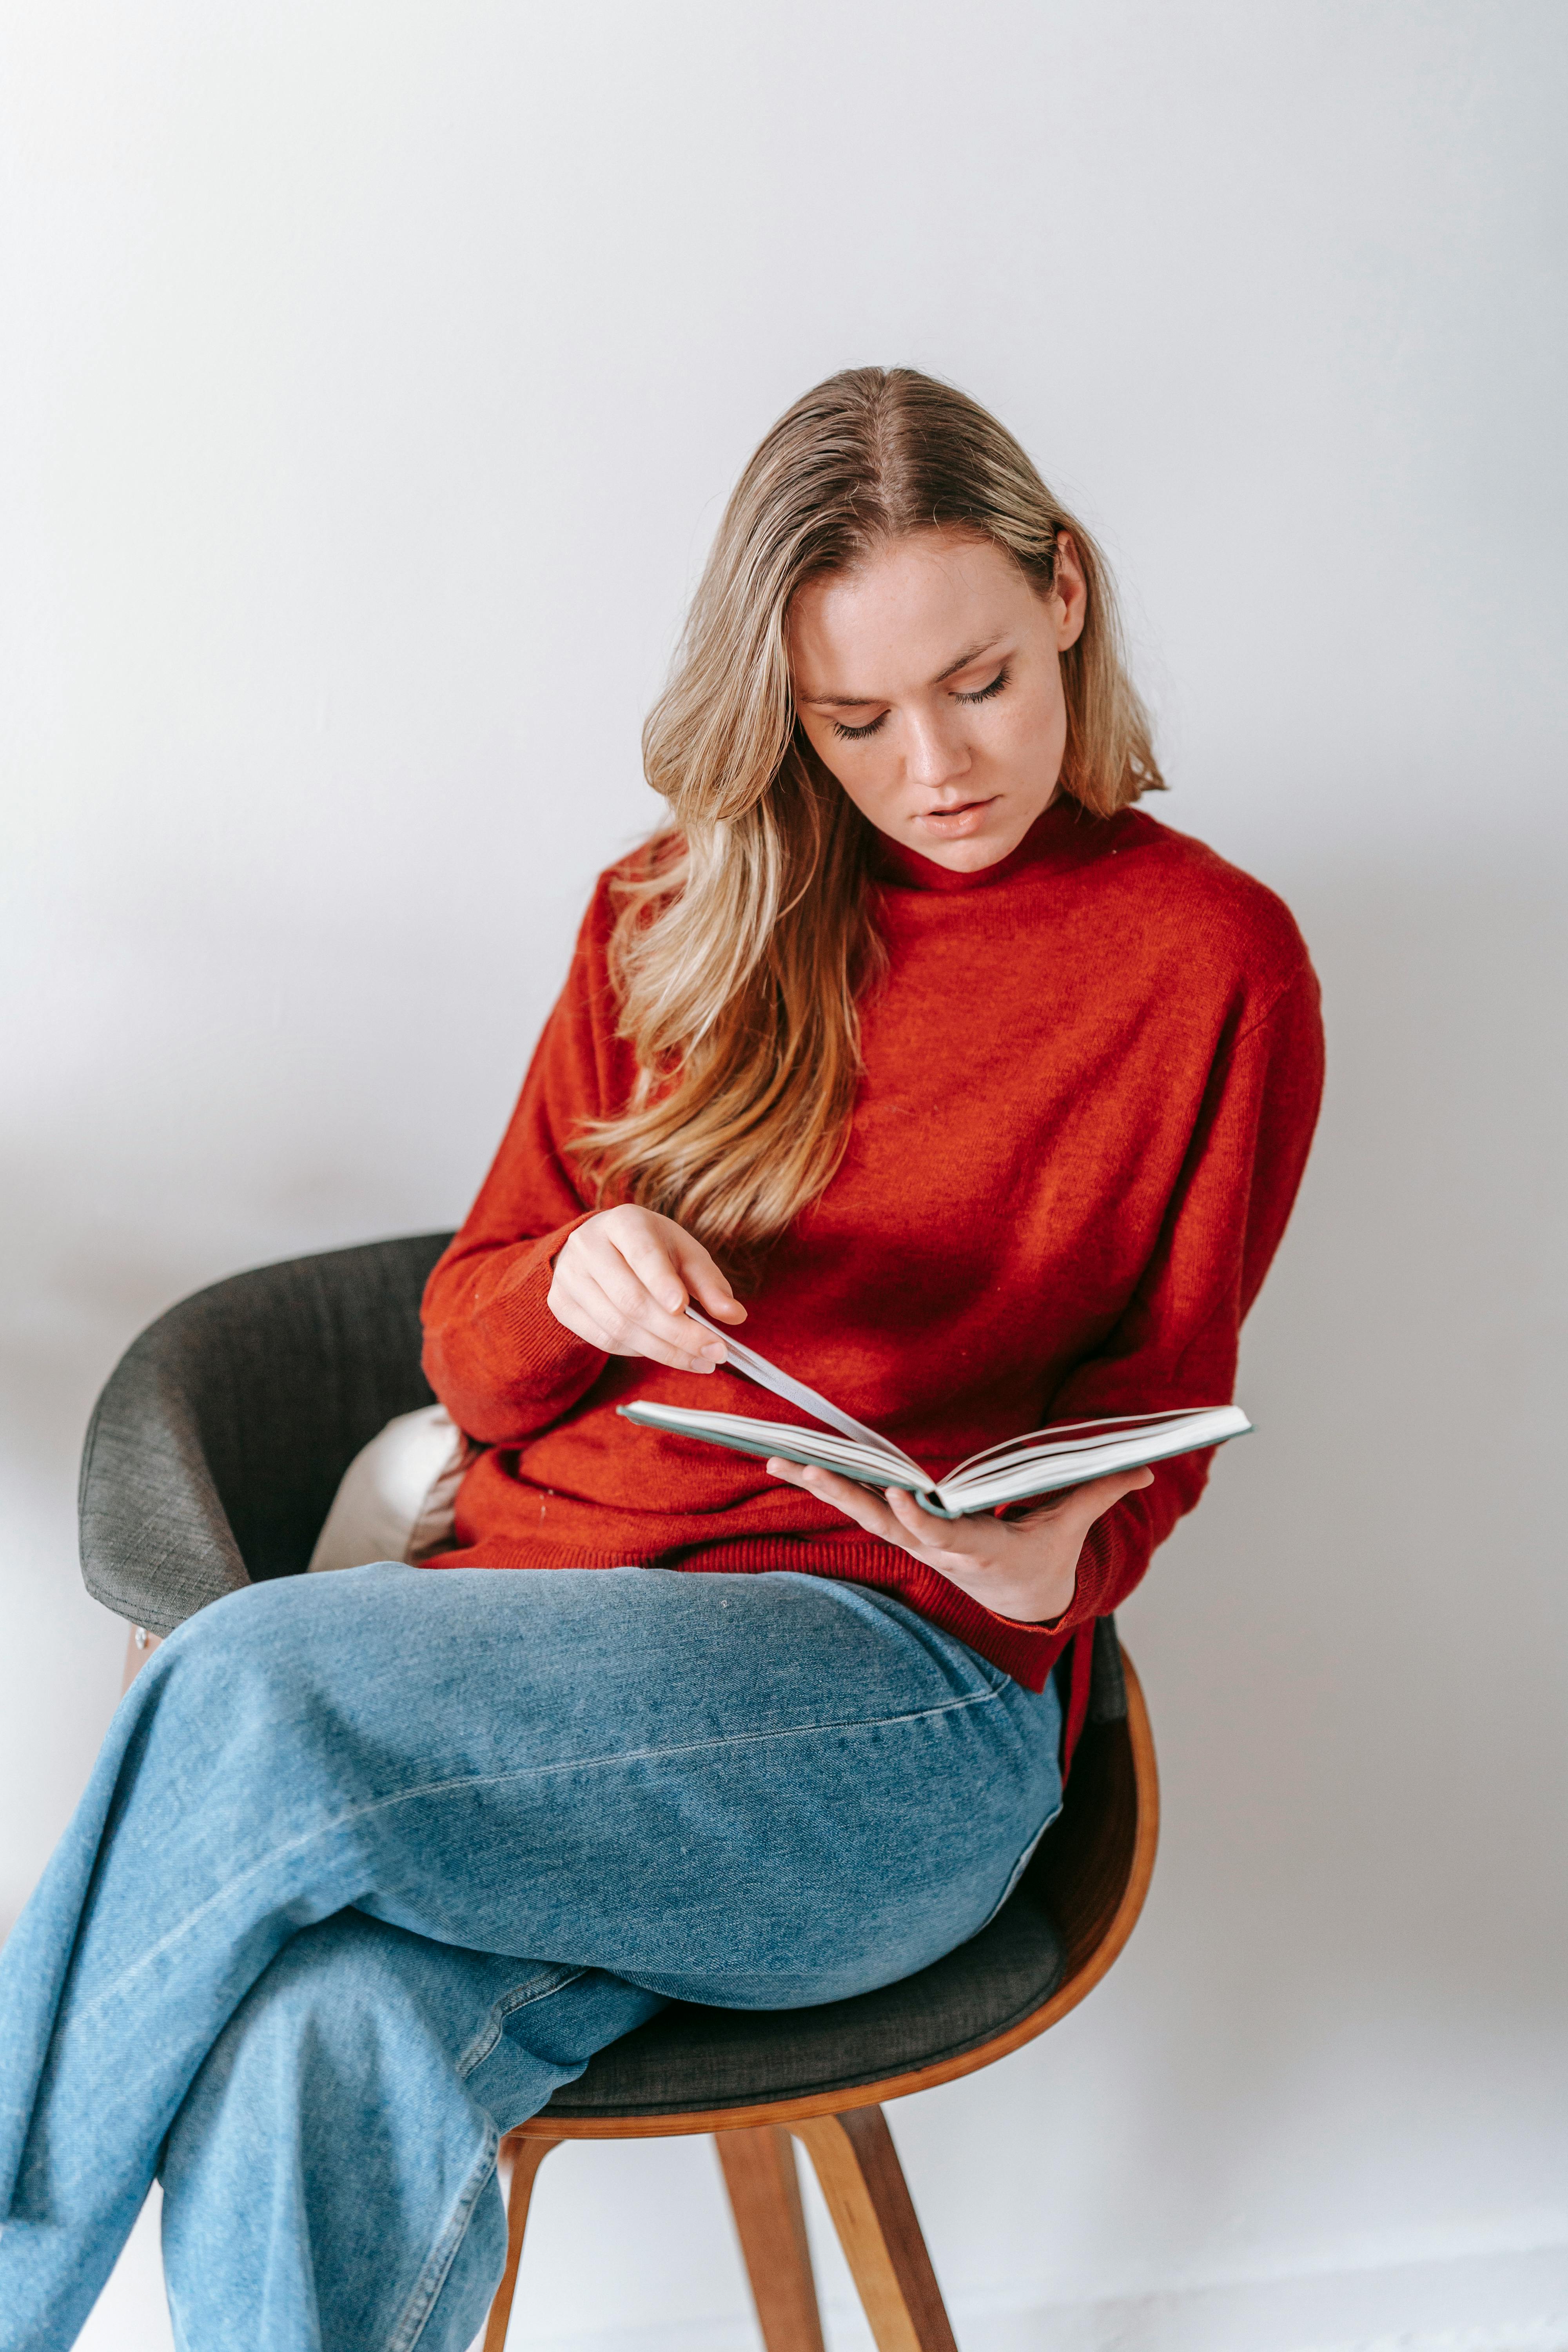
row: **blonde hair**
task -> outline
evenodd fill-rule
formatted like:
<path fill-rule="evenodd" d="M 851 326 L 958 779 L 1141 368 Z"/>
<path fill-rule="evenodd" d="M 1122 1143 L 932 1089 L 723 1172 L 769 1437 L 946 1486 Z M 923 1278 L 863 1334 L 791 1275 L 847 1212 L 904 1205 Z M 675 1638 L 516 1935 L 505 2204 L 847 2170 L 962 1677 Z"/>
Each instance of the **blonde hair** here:
<path fill-rule="evenodd" d="M 1061 660 L 1068 726 L 1061 789 L 1103 817 L 1160 785 L 1145 713 L 1126 673 L 1110 577 L 1093 541 L 1052 496 L 1018 442 L 975 401 L 911 369 L 843 372 L 807 393 L 775 424 L 746 467 L 729 502 L 690 610 L 670 679 L 644 728 L 645 773 L 671 813 L 621 890 L 610 965 L 639 1076 L 624 1113 L 584 1127 L 573 1153 L 592 1194 L 659 1210 L 742 1265 L 825 1190 L 845 1153 L 860 1064 L 857 1003 L 880 962 L 865 881 L 870 827 L 812 752 L 795 719 L 786 637 L 790 604 L 804 582 L 858 565 L 885 542 L 932 527 L 985 538 L 1007 550 L 1042 596 L 1054 588 L 1058 537 L 1068 531 L 1089 590 L 1083 632 Z"/>

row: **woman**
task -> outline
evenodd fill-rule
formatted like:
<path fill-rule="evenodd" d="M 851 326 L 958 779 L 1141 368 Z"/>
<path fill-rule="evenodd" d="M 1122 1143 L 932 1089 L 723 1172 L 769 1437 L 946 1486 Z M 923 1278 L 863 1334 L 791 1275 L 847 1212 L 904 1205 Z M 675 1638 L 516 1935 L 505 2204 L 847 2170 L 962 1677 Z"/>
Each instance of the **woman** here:
<path fill-rule="evenodd" d="M 909 1498 L 635 1428 L 615 1411 L 629 1394 L 756 1407 L 689 1301 L 937 1468 L 1048 1420 L 1214 1403 L 1230 1396 L 1238 1328 L 1279 1241 L 1303 1165 L 1321 1084 L 1316 987 L 1294 924 L 1268 892 L 1133 806 L 1159 780 L 1099 555 L 1004 429 L 967 399 L 911 372 L 862 370 L 818 386 L 762 444 L 729 507 L 645 753 L 672 823 L 601 882 L 499 1158 L 425 1301 L 429 1378 L 481 1451 L 458 1499 L 458 1548 L 429 1573 L 392 1564 L 238 1592 L 180 1628 L 132 1688 L 75 1822 L 3 1958 L 0 2344 L 31 2352 L 71 2342 L 154 2176 L 163 2179 L 165 2264 L 180 2340 L 195 2347 L 464 2347 L 477 2330 L 503 2259 L 496 2140 L 667 1998 L 772 2008 L 837 1999 L 917 1970 L 984 1924 L 1054 1814 L 1085 1700 L 1088 1638 L 1203 1487 L 1204 1457 L 1097 1482 L 1021 1515 L 945 1523 Z"/>

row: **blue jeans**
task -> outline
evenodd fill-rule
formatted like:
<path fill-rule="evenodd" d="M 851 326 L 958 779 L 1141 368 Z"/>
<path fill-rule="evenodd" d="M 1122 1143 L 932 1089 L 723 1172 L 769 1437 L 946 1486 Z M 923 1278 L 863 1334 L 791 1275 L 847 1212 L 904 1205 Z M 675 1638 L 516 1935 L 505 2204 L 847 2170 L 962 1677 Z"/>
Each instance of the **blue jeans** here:
<path fill-rule="evenodd" d="M 0 1959 L 0 2337 L 4 2352 L 63 2352 L 78 2333 L 157 2173 L 163 2177 L 164 2263 L 177 2341 L 192 2352 L 461 2352 L 477 2331 L 502 2268 L 505 2227 L 494 2166 L 498 2140 L 668 1998 L 769 2010 L 839 1999 L 908 1976 L 969 1937 L 991 1916 L 1060 1800 L 1058 1709 L 886 1596 L 809 1576 L 416 1570 L 391 1564 L 251 1588 L 203 1611 L 162 1646 L 121 1703 L 77 1815 Z"/>

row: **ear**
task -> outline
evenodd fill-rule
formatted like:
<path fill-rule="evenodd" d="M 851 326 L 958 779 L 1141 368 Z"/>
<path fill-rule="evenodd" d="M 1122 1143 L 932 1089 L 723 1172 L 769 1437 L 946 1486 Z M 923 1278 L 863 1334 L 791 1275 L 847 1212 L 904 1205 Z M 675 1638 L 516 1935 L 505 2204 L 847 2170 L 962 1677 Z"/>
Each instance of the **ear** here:
<path fill-rule="evenodd" d="M 1071 533 L 1064 530 L 1058 533 L 1056 545 L 1056 572 L 1054 587 L 1047 606 L 1055 623 L 1057 650 L 1061 654 L 1076 643 L 1082 633 L 1088 614 L 1088 586 L 1084 570 Z"/>

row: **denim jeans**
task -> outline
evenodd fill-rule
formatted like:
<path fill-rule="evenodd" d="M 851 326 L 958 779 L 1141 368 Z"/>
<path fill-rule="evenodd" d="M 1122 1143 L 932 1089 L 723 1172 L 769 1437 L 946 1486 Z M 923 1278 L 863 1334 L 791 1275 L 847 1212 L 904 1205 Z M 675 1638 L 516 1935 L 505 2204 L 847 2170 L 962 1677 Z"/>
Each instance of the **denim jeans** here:
<path fill-rule="evenodd" d="M 818 1578 L 616 1571 L 425 1571 L 390 1564 L 247 1589 L 200 1612 L 159 1649 L 121 1703 L 77 1815 L 0 1959 L 0 2336 L 4 2352 L 64 2352 L 81 2326 L 157 2172 L 163 2179 L 163 2257 L 177 2342 L 191 2352 L 462 2352 L 481 2324 L 505 2252 L 497 2140 L 668 1998 L 767 2009 L 831 2000 L 903 1978 L 955 1947 L 987 1921 L 1060 1801 L 1056 1694 L 1032 1694 L 891 1598 Z"/>

